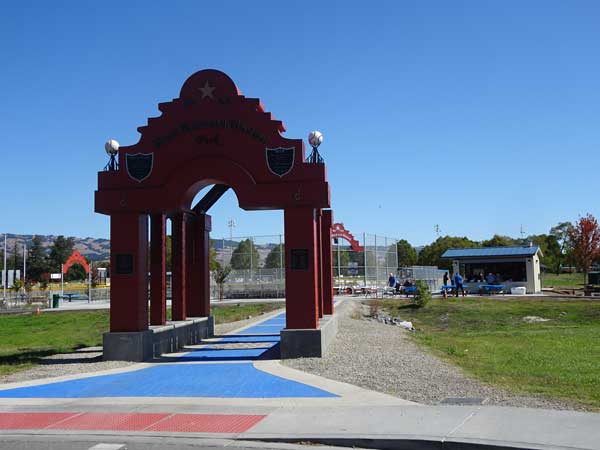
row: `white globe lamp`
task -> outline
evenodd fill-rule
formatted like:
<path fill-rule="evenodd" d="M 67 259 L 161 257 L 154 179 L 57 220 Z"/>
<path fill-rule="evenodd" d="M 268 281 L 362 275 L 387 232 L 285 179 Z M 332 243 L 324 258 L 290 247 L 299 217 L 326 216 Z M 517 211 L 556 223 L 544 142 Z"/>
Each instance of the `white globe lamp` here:
<path fill-rule="evenodd" d="M 119 149 L 119 142 L 113 139 L 109 139 L 105 144 L 105 150 L 108 155 L 115 155 L 117 154 Z"/>
<path fill-rule="evenodd" d="M 309 133 L 308 140 L 310 144 L 313 148 L 318 148 L 319 146 L 323 141 L 323 135 L 320 131 L 314 130 Z"/>
<path fill-rule="evenodd" d="M 312 151 L 307 161 L 309 163 L 320 164 L 325 163 L 323 159 L 320 155 L 318 151 L 318 147 L 320 146 L 323 141 L 323 135 L 320 131 L 314 130 L 309 133 L 308 138 L 309 143 L 312 147 Z"/>
<path fill-rule="evenodd" d="M 110 159 L 108 163 L 105 168 L 106 171 L 114 171 L 118 170 L 118 163 L 116 159 L 116 156 L 119 150 L 119 143 L 113 139 L 109 139 L 105 144 L 104 148 L 107 154 L 109 155 Z"/>

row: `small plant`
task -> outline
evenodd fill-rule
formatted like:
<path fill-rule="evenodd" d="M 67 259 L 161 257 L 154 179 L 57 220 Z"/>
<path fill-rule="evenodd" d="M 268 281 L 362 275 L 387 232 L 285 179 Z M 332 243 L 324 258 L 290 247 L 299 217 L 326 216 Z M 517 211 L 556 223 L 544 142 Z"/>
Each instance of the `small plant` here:
<path fill-rule="evenodd" d="M 378 299 L 374 299 L 369 302 L 369 313 L 371 317 L 375 317 L 379 313 L 380 307 L 380 302 Z"/>
<path fill-rule="evenodd" d="M 415 295 L 412 300 L 412 303 L 415 307 L 420 308 L 425 306 L 428 304 L 432 297 L 427 284 L 424 280 L 416 280 L 416 291 Z"/>

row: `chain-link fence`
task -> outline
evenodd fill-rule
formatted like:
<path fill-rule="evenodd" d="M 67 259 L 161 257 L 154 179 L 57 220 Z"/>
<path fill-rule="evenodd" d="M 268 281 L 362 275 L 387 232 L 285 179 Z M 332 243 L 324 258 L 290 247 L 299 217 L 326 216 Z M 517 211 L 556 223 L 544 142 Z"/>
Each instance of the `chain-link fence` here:
<path fill-rule="evenodd" d="M 110 287 L 99 287 L 88 289 L 68 289 L 62 290 L 48 289 L 42 290 L 36 289 L 28 291 L 22 289 L 17 292 L 10 290 L 5 293 L 0 293 L 0 307 L 4 309 L 18 309 L 31 307 L 48 308 L 57 307 L 52 303 L 57 295 L 58 305 L 69 303 L 77 304 L 84 303 L 92 303 L 97 304 L 110 302 Z"/>
<path fill-rule="evenodd" d="M 354 251 L 346 241 L 339 238 L 333 240 L 333 268 L 335 284 L 339 292 L 354 292 L 358 289 L 375 293 L 386 286 L 390 272 L 396 274 L 398 268 L 397 239 L 373 234 L 363 233 L 358 239 L 362 247 L 362 251 Z"/>
<path fill-rule="evenodd" d="M 443 276 L 448 271 L 439 269 L 437 266 L 411 266 L 409 267 L 404 267 L 399 269 L 398 274 L 401 280 L 408 280 L 412 282 L 417 280 L 421 280 L 426 282 L 431 292 L 439 292 L 443 284 Z"/>

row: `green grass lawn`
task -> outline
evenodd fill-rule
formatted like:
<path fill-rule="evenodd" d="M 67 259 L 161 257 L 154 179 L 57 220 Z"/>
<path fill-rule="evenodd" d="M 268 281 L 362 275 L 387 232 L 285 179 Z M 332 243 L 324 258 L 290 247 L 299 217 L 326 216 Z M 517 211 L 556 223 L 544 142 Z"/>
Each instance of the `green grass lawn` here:
<path fill-rule="evenodd" d="M 37 316 L 33 314 L 13 315 L 0 315 L 0 376 L 28 368 L 36 364 L 40 357 L 48 356 L 53 354 L 70 352 L 76 349 L 89 346 L 97 346 L 102 344 L 102 334 L 109 330 L 109 310 L 96 310 L 94 311 L 79 311 L 44 313 Z M 236 321 L 284 307 L 284 303 L 257 303 L 255 304 L 234 304 L 213 306 L 212 311 L 216 324 Z"/>
<path fill-rule="evenodd" d="M 584 273 L 564 273 L 559 275 L 552 273 L 542 273 L 542 287 L 546 288 L 550 287 L 559 288 L 568 288 L 566 289 L 582 288 L 584 284 Z"/>
<path fill-rule="evenodd" d="M 537 394 L 572 400 L 595 409 L 600 409 L 600 301 L 580 301 L 555 299 L 495 298 L 474 297 L 463 300 L 434 300 L 423 309 L 408 308 L 406 301 L 390 300 L 382 301 L 381 306 L 391 313 L 412 321 L 418 332 L 411 335 L 416 341 L 485 382 L 502 386 L 517 392 Z M 522 318 L 526 316 L 537 316 L 551 320 L 541 323 L 527 323 Z"/>

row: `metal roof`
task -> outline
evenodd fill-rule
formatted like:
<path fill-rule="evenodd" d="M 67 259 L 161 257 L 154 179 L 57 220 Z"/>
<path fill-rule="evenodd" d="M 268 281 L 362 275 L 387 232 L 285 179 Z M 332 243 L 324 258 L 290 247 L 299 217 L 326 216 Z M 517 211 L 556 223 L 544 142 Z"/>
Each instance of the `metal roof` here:
<path fill-rule="evenodd" d="M 506 247 L 495 247 L 473 248 L 466 248 L 448 249 L 442 256 L 442 258 L 461 258 L 484 257 L 495 257 L 534 256 L 539 250 L 539 246 L 508 246 Z"/>

